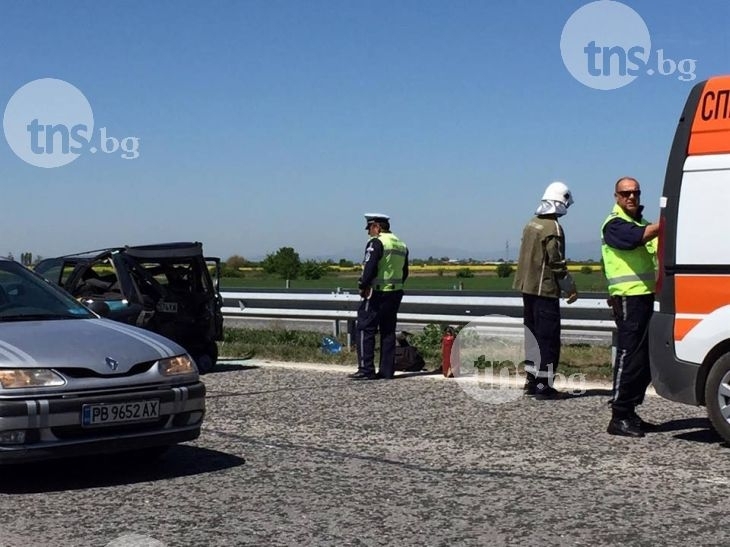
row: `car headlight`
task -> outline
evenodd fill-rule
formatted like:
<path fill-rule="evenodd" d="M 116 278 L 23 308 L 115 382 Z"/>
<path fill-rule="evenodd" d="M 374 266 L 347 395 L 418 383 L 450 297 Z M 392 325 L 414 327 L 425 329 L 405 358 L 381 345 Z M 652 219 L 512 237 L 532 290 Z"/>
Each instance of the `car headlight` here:
<path fill-rule="evenodd" d="M 0 369 L 0 388 L 5 389 L 14 389 L 63 386 L 66 382 L 62 376 L 50 369 Z"/>
<path fill-rule="evenodd" d="M 174 357 L 158 360 L 158 365 L 160 373 L 164 376 L 171 376 L 189 374 L 197 372 L 197 369 L 194 363 L 190 357 L 186 355 L 182 355 Z"/>

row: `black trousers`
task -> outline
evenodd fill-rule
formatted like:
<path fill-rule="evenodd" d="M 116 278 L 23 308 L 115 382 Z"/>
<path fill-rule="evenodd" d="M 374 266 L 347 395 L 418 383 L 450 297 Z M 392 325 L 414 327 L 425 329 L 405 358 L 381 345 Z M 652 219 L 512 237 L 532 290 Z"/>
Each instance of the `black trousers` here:
<path fill-rule="evenodd" d="M 358 359 L 358 370 L 367 374 L 375 374 L 374 358 L 375 352 L 375 339 L 376 333 L 380 332 L 380 349 L 379 372 L 383 378 L 393 378 L 395 366 L 395 357 L 397 314 L 403 295 L 403 290 L 397 291 L 373 291 L 370 298 L 362 301 L 358 310 L 356 325 L 356 343 Z"/>
<path fill-rule="evenodd" d="M 634 413 L 635 407 L 643 402 L 646 390 L 651 382 L 651 375 L 649 359 L 648 329 L 654 306 L 654 294 L 635 296 L 612 296 L 612 307 L 617 329 L 616 359 L 613 369 L 613 397 L 612 404 L 613 416 L 618 419 L 627 417 Z"/>
<path fill-rule="evenodd" d="M 543 389 L 548 386 L 552 386 L 553 378 L 559 364 L 561 345 L 561 320 L 559 299 L 523 293 L 523 323 L 526 330 L 525 335 L 525 356 L 528 382 L 538 385 L 538 389 Z M 534 367 L 531 372 L 528 367 Z M 544 384 L 542 388 L 538 384 Z"/>

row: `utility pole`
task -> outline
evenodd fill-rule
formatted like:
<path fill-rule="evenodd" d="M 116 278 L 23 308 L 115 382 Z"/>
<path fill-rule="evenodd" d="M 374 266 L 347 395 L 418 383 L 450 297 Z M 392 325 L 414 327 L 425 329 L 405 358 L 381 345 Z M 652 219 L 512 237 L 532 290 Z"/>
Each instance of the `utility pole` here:
<path fill-rule="evenodd" d="M 505 250 L 505 262 L 509 262 L 509 240 L 506 241 Z"/>

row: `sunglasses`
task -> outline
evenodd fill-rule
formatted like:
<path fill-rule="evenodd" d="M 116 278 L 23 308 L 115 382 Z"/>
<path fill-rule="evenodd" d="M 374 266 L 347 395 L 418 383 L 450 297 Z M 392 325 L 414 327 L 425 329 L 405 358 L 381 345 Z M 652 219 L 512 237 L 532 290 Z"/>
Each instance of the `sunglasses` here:
<path fill-rule="evenodd" d="M 641 190 L 626 190 L 624 191 L 617 191 L 616 193 L 619 195 L 624 198 L 628 198 L 632 195 L 634 195 L 638 198 L 641 194 Z"/>

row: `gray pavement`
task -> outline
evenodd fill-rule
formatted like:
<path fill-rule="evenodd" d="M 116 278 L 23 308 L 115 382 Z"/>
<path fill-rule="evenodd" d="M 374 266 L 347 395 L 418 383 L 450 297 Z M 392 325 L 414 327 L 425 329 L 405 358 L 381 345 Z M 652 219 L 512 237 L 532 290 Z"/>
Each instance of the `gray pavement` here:
<path fill-rule="evenodd" d="M 710 430 L 703 410 L 648 397 L 641 413 L 645 419 L 664 424 L 661 431 L 638 440 L 611 437 L 604 433 L 609 415 L 607 386 L 589 386 L 583 396 L 564 401 L 542 402 L 522 398 L 501 404 L 478 402 L 453 381 L 437 376 L 410 376 L 389 381 L 355 382 L 345 378 L 347 367 L 296 367 L 253 361 L 224 364 L 219 371 L 204 377 L 209 393 L 205 430 L 199 440 L 172 449 L 156 464 L 125 463 L 117 458 L 98 458 L 0 469 L 0 501 L 3 517 L 0 545 L 168 545 L 654 545 L 726 545 L 730 543 L 724 499 L 730 484 L 725 468 L 730 452 Z"/>

